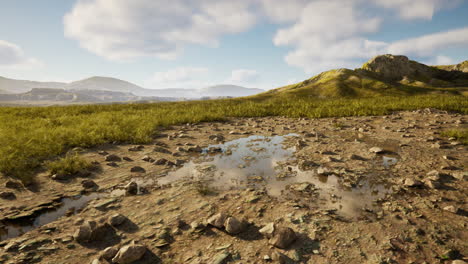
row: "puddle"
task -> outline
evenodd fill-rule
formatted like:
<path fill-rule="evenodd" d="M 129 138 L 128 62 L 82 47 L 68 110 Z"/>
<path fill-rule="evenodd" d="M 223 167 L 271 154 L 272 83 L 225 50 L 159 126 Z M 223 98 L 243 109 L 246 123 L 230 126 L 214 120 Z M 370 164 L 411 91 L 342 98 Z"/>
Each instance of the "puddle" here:
<path fill-rule="evenodd" d="M 212 188 L 220 190 L 255 188 L 265 188 L 269 195 L 281 198 L 288 196 L 287 185 L 302 183 L 310 183 L 315 185 L 319 197 L 310 203 L 310 207 L 317 207 L 325 209 L 335 209 L 347 217 L 357 217 L 364 208 L 373 208 L 373 201 L 386 195 L 390 190 L 384 186 L 361 180 L 357 188 L 347 188 L 342 186 L 340 178 L 334 175 L 320 176 L 314 170 L 302 171 L 296 166 L 280 166 L 287 161 L 293 161 L 295 148 L 287 148 L 282 144 L 286 139 L 295 135 L 291 134 L 286 136 L 278 136 L 270 137 L 254 136 L 239 139 L 219 145 L 212 145 L 207 148 L 221 148 L 221 154 L 211 155 L 206 152 L 199 158 L 186 163 L 181 169 L 171 172 L 166 176 L 157 180 L 160 185 L 182 180 L 200 181 Z"/>
<path fill-rule="evenodd" d="M 398 161 L 397 157 L 383 156 L 382 159 L 382 163 L 384 167 L 388 169 L 389 168 L 397 163 Z"/>
<path fill-rule="evenodd" d="M 103 194 L 96 193 L 92 193 L 88 195 L 82 195 L 74 197 L 64 198 L 61 201 L 62 205 L 55 209 L 50 210 L 43 213 L 36 217 L 32 222 L 26 223 L 22 225 L 18 223 L 12 224 L 8 223 L 4 226 L 0 225 L 0 241 L 11 238 L 17 237 L 27 232 L 49 223 L 52 222 L 69 213 L 74 213 L 79 210 L 85 207 L 88 202 L 95 199 L 100 198 Z"/>

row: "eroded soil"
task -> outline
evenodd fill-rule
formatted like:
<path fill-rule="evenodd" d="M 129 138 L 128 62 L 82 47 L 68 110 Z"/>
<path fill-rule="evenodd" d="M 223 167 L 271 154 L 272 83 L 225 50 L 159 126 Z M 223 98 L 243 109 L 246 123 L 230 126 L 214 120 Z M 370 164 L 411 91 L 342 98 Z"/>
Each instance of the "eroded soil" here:
<path fill-rule="evenodd" d="M 77 175 L 66 180 L 52 180 L 47 171 L 37 175 L 37 183 L 26 188 L 0 178 L 0 193 L 13 193 L 14 197 L 0 200 L 0 263 L 111 263 L 104 259 L 103 250 L 109 247 L 120 248 L 131 243 L 146 246 L 146 252 L 136 263 L 407 263 L 450 263 L 468 257 L 467 200 L 468 195 L 466 166 L 468 162 L 467 147 L 454 140 L 439 136 L 443 130 L 466 127 L 466 116 L 427 109 L 413 112 L 401 112 L 386 116 L 314 119 L 266 118 L 233 119 L 228 122 L 191 124 L 169 128 L 151 144 L 141 146 L 112 144 L 92 149 L 74 149 L 83 157 L 95 163 L 95 169 L 88 174 Z M 272 221 L 278 226 L 291 228 L 297 235 L 296 240 L 284 249 L 273 246 L 259 230 Z M 108 226 L 100 237 L 84 242 L 72 237 L 83 223 L 90 220 L 102 225 L 117 214 L 125 216 L 123 224 Z M 209 217 L 223 212 L 245 222 L 241 231 L 235 235 L 206 223 Z M 137 192 L 129 193 L 127 184 L 137 182 Z M 121 161 L 105 161 L 115 154 Z"/>

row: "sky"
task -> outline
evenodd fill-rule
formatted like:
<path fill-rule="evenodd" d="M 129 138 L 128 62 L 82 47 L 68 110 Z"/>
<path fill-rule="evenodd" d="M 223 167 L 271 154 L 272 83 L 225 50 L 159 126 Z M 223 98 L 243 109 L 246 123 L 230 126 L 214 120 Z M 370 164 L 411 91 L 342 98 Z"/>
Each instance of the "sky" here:
<path fill-rule="evenodd" d="M 146 88 L 200 88 L 217 84 L 232 84 L 265 89 L 270 89 L 301 81 L 326 70 L 341 68 L 357 68 L 374 56 L 381 54 L 405 55 L 412 59 L 428 64 L 454 64 L 468 59 L 468 0 L 234 0 L 23 0 L 0 0 L 0 76 L 18 79 L 70 82 L 94 76 L 107 76 L 126 80 Z"/>

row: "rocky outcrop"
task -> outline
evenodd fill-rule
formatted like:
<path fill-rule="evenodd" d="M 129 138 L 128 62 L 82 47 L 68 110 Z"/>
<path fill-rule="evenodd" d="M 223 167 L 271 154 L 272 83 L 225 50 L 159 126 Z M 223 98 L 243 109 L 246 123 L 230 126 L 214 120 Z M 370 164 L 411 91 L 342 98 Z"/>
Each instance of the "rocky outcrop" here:
<path fill-rule="evenodd" d="M 435 76 L 439 70 L 433 68 L 423 64 L 417 63 L 419 62 L 409 60 L 408 57 L 396 55 L 387 54 L 385 55 L 376 56 L 363 65 L 362 69 L 375 73 L 380 77 L 388 80 L 395 81 L 399 81 L 405 78 L 418 79 L 423 78 L 429 80 Z"/>

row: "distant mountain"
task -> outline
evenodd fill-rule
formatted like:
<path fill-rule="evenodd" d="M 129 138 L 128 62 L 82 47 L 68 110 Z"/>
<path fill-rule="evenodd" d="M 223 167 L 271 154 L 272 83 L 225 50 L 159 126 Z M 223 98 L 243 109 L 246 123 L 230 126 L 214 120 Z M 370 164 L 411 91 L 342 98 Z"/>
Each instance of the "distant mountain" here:
<path fill-rule="evenodd" d="M 6 93 L 22 93 L 27 92 L 34 88 L 46 87 L 49 88 L 64 88 L 65 84 L 67 83 L 55 82 L 42 82 L 23 80 L 19 80 L 11 79 L 3 77 L 0 76 L 0 90 Z"/>
<path fill-rule="evenodd" d="M 388 54 L 374 57 L 363 65 L 362 67 L 354 70 L 346 69 L 340 69 L 327 71 L 313 77 L 302 82 L 271 90 L 257 95 L 257 97 L 286 96 L 313 97 L 331 98 L 335 97 L 368 97 L 386 95 L 406 95 L 430 93 L 447 93 L 468 95 L 468 60 L 456 65 L 434 66 L 428 66 L 415 61 L 410 60 L 405 56 L 397 56 Z"/>
<path fill-rule="evenodd" d="M 109 77 L 102 77 L 97 76 L 69 83 L 53 82 L 40 82 L 21 80 L 17 80 L 0 77 L 0 94 L 19 94 L 28 92 L 35 88 L 44 88 L 63 89 L 71 92 L 84 91 L 102 91 L 113 92 L 130 93 L 135 96 L 146 97 L 168 97 L 184 99 L 188 99 L 226 97 L 239 97 L 252 95 L 265 91 L 260 89 L 248 88 L 232 85 L 219 85 L 198 89 L 171 88 L 167 89 L 147 89 L 126 81 Z"/>
<path fill-rule="evenodd" d="M 214 86 L 203 88 L 198 91 L 200 95 L 210 97 L 240 97 L 254 95 L 259 93 L 264 92 L 264 90 L 255 88 L 247 88 L 239 86 L 233 85 L 217 85 L 215 86 Z"/>

